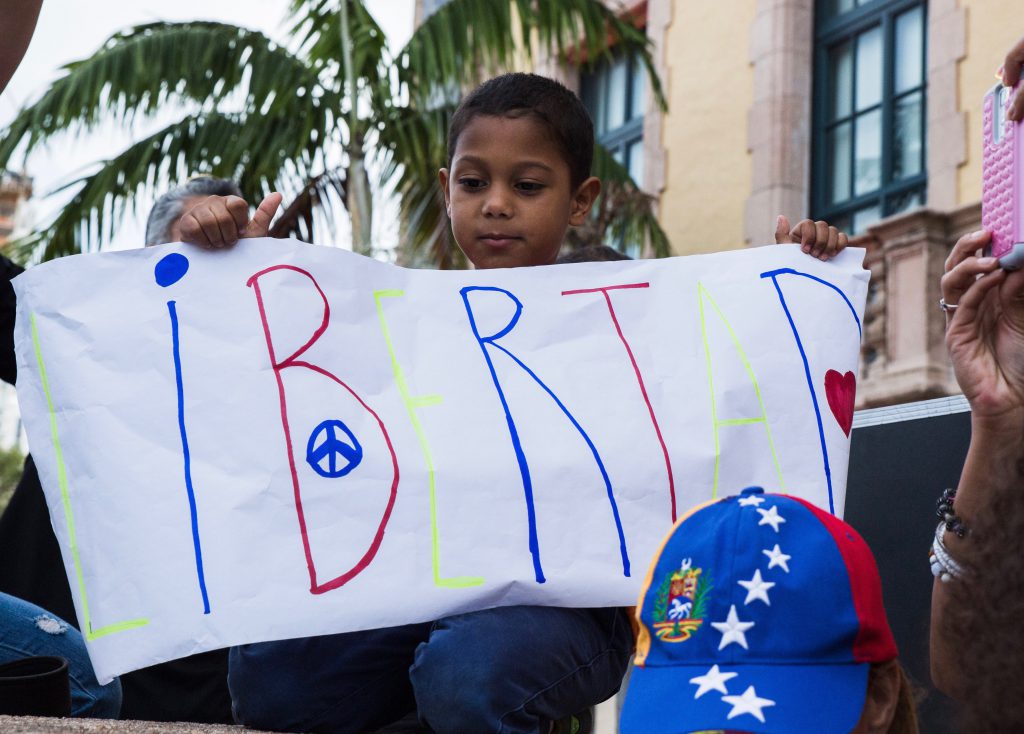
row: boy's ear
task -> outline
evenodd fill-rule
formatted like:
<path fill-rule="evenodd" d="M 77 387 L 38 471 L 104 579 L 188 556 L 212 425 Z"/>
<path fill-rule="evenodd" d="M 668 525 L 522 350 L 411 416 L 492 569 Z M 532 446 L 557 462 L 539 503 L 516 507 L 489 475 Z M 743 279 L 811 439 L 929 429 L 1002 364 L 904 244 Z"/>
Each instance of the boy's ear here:
<path fill-rule="evenodd" d="M 599 179 L 592 176 L 585 180 L 576 190 L 571 205 L 569 224 L 573 226 L 579 226 L 583 224 L 601 190 L 601 183 Z"/>
<path fill-rule="evenodd" d="M 440 168 L 438 174 L 439 182 L 444 195 L 446 212 L 449 218 L 451 218 L 450 193 L 449 186 L 449 172 L 447 168 Z"/>

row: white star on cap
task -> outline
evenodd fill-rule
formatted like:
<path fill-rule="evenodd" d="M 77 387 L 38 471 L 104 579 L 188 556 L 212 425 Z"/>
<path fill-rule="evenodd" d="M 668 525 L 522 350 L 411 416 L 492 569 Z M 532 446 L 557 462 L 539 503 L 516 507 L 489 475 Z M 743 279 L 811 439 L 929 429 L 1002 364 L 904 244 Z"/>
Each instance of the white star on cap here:
<path fill-rule="evenodd" d="M 779 524 L 786 522 L 784 518 L 778 515 L 777 506 L 772 506 L 768 511 L 757 507 L 757 511 L 762 517 L 758 524 L 759 525 L 771 525 L 775 532 L 779 532 Z"/>
<path fill-rule="evenodd" d="M 771 551 L 766 549 L 761 552 L 770 558 L 768 568 L 769 570 L 777 566 L 782 567 L 789 574 L 788 561 L 792 556 L 784 554 L 781 550 L 779 545 L 775 544 L 774 548 Z"/>
<path fill-rule="evenodd" d="M 737 677 L 738 673 L 725 673 L 720 671 L 718 664 L 712 666 L 706 674 L 692 678 L 689 682 L 699 687 L 694 696 L 696 700 L 709 691 L 714 690 L 728 695 L 728 691 L 725 686 L 725 682 L 733 678 Z"/>
<path fill-rule="evenodd" d="M 757 718 L 761 723 L 765 723 L 765 717 L 761 709 L 775 705 L 774 701 L 757 696 L 754 686 L 749 686 L 741 696 L 723 696 L 722 701 L 733 706 L 726 718 L 730 720 L 745 713 Z"/>
<path fill-rule="evenodd" d="M 732 604 L 726 621 L 722 622 L 713 622 L 712 625 L 715 629 L 722 633 L 722 638 L 718 649 L 721 650 L 730 644 L 734 643 L 738 643 L 745 649 L 749 649 L 746 641 L 745 632 L 756 625 L 752 622 L 743 622 L 739 620 L 735 605 Z"/>
<path fill-rule="evenodd" d="M 752 601 L 759 600 L 763 601 L 766 605 L 770 606 L 770 601 L 768 595 L 768 590 L 777 585 L 773 582 L 767 582 L 763 580 L 759 569 L 756 569 L 751 580 L 747 581 L 739 580 L 738 584 L 747 589 L 747 595 L 744 604 L 749 605 Z"/>
<path fill-rule="evenodd" d="M 764 497 L 755 495 L 748 496 L 742 497 L 737 501 L 740 506 L 757 506 L 765 502 Z"/>

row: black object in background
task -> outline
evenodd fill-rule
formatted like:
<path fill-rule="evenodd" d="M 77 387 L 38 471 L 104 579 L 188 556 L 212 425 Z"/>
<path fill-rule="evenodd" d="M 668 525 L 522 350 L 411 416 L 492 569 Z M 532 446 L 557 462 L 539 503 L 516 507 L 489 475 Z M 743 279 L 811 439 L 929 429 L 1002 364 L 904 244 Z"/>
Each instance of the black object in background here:
<path fill-rule="evenodd" d="M 952 734 L 959 731 L 956 704 L 932 687 L 929 676 L 928 643 L 932 577 L 927 555 L 938 520 L 935 515 L 935 504 L 944 487 L 956 487 L 970 439 L 970 412 L 961 412 L 903 421 L 899 416 L 914 415 L 917 403 L 885 411 L 885 424 L 854 426 L 844 518 L 864 537 L 878 561 L 888 619 L 898 645 L 901 661 L 915 685 L 928 691 L 919 709 L 921 731 L 931 734 Z"/>
<path fill-rule="evenodd" d="M 68 661 L 62 657 L 50 656 L 33 656 L 19 659 L 0 665 L 0 714 L 19 716 L 68 717 L 71 713 L 71 699 Z"/>

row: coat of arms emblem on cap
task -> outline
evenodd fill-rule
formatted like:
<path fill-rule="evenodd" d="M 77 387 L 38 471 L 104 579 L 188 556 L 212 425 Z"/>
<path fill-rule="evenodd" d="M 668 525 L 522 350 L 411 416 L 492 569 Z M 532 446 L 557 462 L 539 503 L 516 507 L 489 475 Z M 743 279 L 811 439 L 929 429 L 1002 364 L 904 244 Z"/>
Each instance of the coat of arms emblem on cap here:
<path fill-rule="evenodd" d="M 658 639 L 667 642 L 681 642 L 689 639 L 702 625 L 705 612 L 707 594 L 712 587 L 709 577 L 703 573 L 701 568 L 693 568 L 692 559 L 688 558 L 682 561 L 679 569 L 666 575 L 657 590 L 652 611 L 654 631 Z"/>

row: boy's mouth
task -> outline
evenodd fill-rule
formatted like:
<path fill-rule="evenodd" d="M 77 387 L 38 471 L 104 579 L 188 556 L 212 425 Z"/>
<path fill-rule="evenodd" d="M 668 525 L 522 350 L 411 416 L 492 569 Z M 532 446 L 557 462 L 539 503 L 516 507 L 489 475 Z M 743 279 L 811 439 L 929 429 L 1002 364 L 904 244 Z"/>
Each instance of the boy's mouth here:
<path fill-rule="evenodd" d="M 521 239 L 520 237 L 511 234 L 494 232 L 481 235 L 478 238 L 482 243 L 491 247 L 506 247 Z"/>

